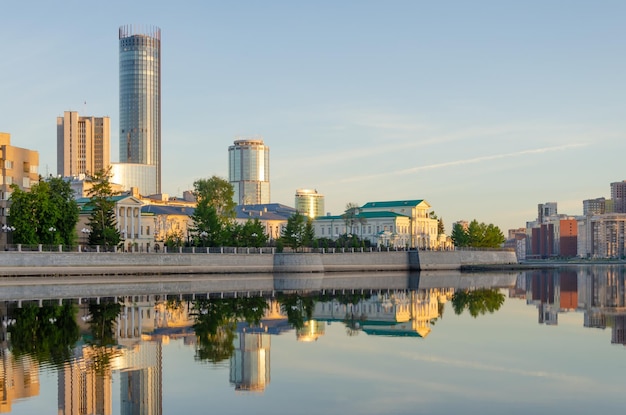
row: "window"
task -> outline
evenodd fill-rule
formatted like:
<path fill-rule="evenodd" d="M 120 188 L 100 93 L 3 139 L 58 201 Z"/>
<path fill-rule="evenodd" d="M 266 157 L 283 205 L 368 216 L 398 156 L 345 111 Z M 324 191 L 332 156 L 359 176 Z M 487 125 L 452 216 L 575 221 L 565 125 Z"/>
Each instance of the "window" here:
<path fill-rule="evenodd" d="M 13 162 L 10 160 L 5 160 L 4 164 L 4 168 L 8 169 L 12 169 L 13 167 Z"/>
<path fill-rule="evenodd" d="M 22 187 L 25 188 L 29 188 L 31 187 L 30 178 L 28 177 L 23 177 L 22 182 Z"/>

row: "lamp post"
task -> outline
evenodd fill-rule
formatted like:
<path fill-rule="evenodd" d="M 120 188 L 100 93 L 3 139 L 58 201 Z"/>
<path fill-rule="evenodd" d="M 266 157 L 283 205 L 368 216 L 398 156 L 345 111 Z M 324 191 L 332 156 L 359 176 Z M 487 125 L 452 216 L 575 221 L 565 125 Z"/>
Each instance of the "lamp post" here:
<path fill-rule="evenodd" d="M 12 226 L 6 225 L 8 224 L 3 224 L 3 226 L 1 228 L 2 232 L 6 234 L 5 237 L 5 242 L 6 240 L 5 246 L 5 250 L 8 250 L 9 238 L 9 233 L 10 233 L 16 230 L 16 228 Z"/>
<path fill-rule="evenodd" d="M 206 241 L 205 241 L 208 235 L 209 234 L 205 231 L 201 231 L 199 235 L 201 239 L 202 243 L 202 246 L 205 247 L 206 245 Z"/>

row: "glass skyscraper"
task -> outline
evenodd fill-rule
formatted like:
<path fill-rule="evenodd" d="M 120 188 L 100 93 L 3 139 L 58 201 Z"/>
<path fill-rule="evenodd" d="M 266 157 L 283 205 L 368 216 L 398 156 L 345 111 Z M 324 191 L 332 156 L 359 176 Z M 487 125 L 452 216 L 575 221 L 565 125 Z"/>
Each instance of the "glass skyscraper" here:
<path fill-rule="evenodd" d="M 154 183 L 148 188 L 138 188 L 142 194 L 161 193 L 161 30 L 157 27 L 137 27 L 133 25 L 120 26 L 119 34 L 119 163 L 140 164 L 147 166 L 143 170 L 144 174 L 155 177 L 143 177 L 142 183 Z M 122 180 L 125 187 L 138 187 L 130 180 Z"/>
<path fill-rule="evenodd" d="M 269 159 L 269 147 L 265 146 L 263 140 L 254 138 L 256 139 L 244 139 L 236 140 L 233 145 L 229 147 L 229 182 L 233 185 L 234 191 L 234 201 L 240 205 L 266 204 L 270 203 Z"/>

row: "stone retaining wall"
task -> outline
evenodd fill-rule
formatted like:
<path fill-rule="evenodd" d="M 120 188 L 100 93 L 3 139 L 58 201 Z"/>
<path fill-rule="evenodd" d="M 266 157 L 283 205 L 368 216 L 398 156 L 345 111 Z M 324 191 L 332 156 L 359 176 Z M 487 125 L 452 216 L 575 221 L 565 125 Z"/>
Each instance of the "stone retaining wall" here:
<path fill-rule="evenodd" d="M 321 254 L 317 253 L 243 254 L 199 254 L 117 253 L 12 252 L 0 252 L 0 275 L 85 275 L 91 273 L 102 275 L 141 274 L 193 274 L 254 273 L 313 273 L 336 272 L 399 271 L 441 270 L 459 270 L 466 266 L 495 265 L 516 264 L 517 260 L 513 251 L 405 251 Z"/>

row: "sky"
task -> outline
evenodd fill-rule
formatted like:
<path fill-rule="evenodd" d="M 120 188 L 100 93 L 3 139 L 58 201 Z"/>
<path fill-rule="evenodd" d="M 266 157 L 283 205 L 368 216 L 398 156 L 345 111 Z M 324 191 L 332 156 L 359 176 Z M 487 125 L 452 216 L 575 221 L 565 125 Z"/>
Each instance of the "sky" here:
<path fill-rule="evenodd" d="M 67 111 L 111 118 L 111 161 L 119 161 L 118 28 L 127 24 L 160 26 L 162 33 L 162 191 L 175 197 L 192 188 L 194 181 L 216 175 L 228 179 L 228 148 L 238 137 L 261 136 L 270 150 L 271 202 L 294 206 L 295 189 L 312 188 L 325 196 L 325 211 L 340 215 L 348 203 L 422 199 L 428 202 L 450 232 L 455 221 L 474 219 L 508 229 L 521 227 L 537 217 L 537 203 L 557 202 L 559 213 L 580 215 L 584 198 L 610 197 L 610 183 L 626 179 L 621 169 L 626 148 L 626 76 L 626 2 L 605 0 L 447 1 L 206 1 L 2 1 L 0 35 L 0 131 L 11 133 L 11 145 L 40 151 L 40 175 L 56 174 L 56 117 Z"/>

